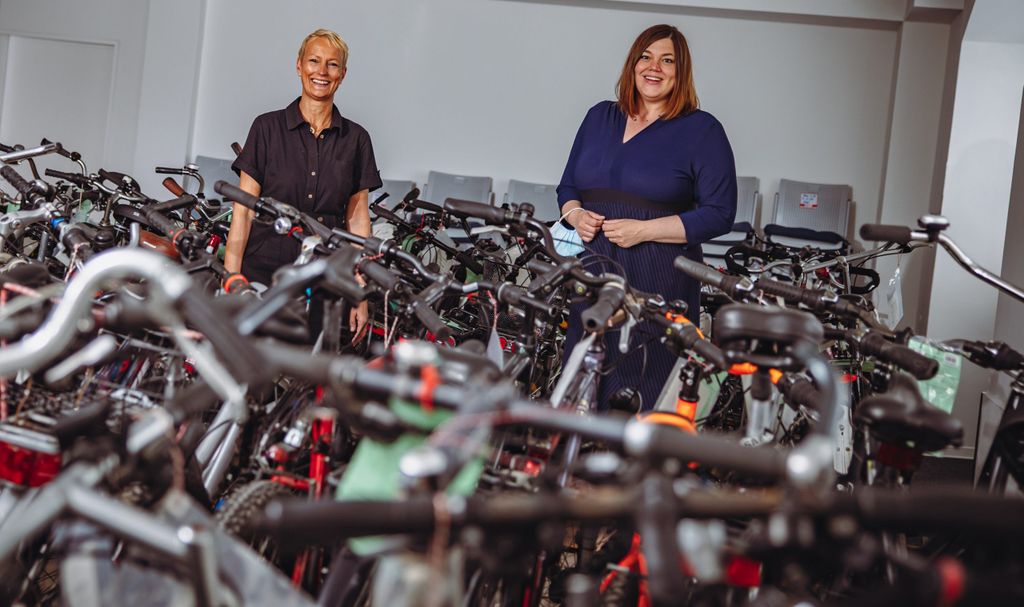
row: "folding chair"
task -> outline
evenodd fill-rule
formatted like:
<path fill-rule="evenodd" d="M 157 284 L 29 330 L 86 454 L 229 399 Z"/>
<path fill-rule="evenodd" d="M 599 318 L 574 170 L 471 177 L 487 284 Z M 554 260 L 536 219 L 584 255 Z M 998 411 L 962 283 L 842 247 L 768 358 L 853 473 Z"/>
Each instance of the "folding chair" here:
<path fill-rule="evenodd" d="M 508 204 L 531 203 L 534 208 L 534 217 L 540 221 L 550 223 L 556 221 L 561 216 L 555 185 L 541 184 L 515 180 L 510 180 L 504 198 L 504 203 Z"/>
<path fill-rule="evenodd" d="M 760 202 L 759 181 L 758 177 L 737 177 L 737 209 L 735 221 L 730 232 L 722 236 L 702 244 L 703 255 L 711 265 L 724 265 L 724 258 L 729 249 L 737 245 L 751 242 L 757 225 Z"/>
<path fill-rule="evenodd" d="M 824 250 L 834 250 L 845 249 L 848 245 L 846 238 L 850 217 L 852 201 L 852 188 L 847 185 L 836 185 L 801 182 L 782 179 L 775 197 L 775 205 L 771 222 L 765 225 L 763 231 L 769 242 L 797 248 L 808 246 Z"/>

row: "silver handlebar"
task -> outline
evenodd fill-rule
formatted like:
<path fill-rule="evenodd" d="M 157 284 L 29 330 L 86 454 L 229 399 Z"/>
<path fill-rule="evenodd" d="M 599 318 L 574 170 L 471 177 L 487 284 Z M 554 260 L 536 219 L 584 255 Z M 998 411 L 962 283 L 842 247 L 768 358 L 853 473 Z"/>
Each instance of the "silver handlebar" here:
<path fill-rule="evenodd" d="M 79 322 L 91 322 L 89 315 L 93 295 L 106 281 L 130 278 L 148 279 L 152 305 L 149 311 L 153 317 L 169 324 L 174 324 L 174 316 L 169 304 L 180 298 L 191 285 L 191 280 L 183 270 L 161 255 L 150 251 L 119 249 L 98 255 L 84 265 L 78 275 L 69 283 L 62 299 L 43 325 L 29 336 L 0 350 L 0 377 L 9 378 L 21 370 L 36 371 L 62 355 L 78 333 Z"/>

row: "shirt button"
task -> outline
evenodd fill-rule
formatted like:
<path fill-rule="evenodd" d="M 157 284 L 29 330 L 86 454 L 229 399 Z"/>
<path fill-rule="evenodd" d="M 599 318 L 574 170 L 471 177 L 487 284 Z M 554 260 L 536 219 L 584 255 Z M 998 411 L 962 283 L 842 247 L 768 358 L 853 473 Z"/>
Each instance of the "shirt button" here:
<path fill-rule="evenodd" d="M 324 221 L 324 217 L 320 215 L 319 215 L 317 216 L 316 217 L 317 221 L 322 222 Z"/>
<path fill-rule="evenodd" d="M 311 176 L 316 176 L 316 171 L 312 171 L 311 174 Z"/>
<path fill-rule="evenodd" d="M 307 197 L 308 199 L 312 199 L 313 198 L 313 194 L 308 194 Z"/>
<path fill-rule="evenodd" d="M 320 140 L 324 139 L 324 135 L 322 134 L 320 134 L 319 137 Z"/>

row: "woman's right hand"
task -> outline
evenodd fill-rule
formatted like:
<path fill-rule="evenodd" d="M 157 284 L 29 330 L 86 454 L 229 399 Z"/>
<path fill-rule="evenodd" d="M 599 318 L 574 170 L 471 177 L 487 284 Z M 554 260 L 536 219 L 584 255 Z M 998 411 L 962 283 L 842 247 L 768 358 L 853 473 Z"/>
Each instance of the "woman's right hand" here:
<path fill-rule="evenodd" d="M 583 242 L 591 242 L 601 229 L 605 217 L 588 210 L 583 210 L 571 213 L 566 217 L 566 221 L 574 227 L 580 236 Z"/>

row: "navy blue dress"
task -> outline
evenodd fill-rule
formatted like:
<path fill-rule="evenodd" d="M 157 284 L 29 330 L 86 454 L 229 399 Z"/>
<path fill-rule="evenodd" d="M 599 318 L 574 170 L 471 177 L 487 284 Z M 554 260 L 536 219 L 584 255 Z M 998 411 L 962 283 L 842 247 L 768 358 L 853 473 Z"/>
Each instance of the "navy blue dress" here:
<path fill-rule="evenodd" d="M 723 127 L 711 114 L 700 110 L 669 120 L 657 120 L 624 144 L 622 140 L 627 119 L 616 102 L 604 101 L 591 108 L 579 129 L 557 192 L 560 206 L 571 200 L 581 200 L 583 207 L 611 219 L 647 220 L 672 215 L 680 216 L 689 242 L 682 244 L 644 242 L 625 249 L 613 244 L 600 231 L 581 257 L 592 272 L 624 273 L 630 285 L 642 291 L 661 293 L 667 300 L 682 299 L 689 305 L 688 316 L 696 322 L 699 312 L 699 285 L 673 268 L 673 260 L 680 255 L 702 261 L 700 243 L 729 232 L 735 218 L 737 194 L 734 157 Z M 606 367 L 614 365 L 612 372 L 601 380 L 599 403 L 606 406 L 609 396 L 622 387 L 635 387 L 641 392 L 643 409 L 652 408 L 677 359 L 660 343 L 651 343 L 645 348 L 635 348 L 657 333 L 652 327 L 641 325 L 634 328 L 629 355 L 618 354 L 618 332 L 606 334 Z M 566 342 L 566 356 L 583 335 L 579 314 L 585 306 L 579 305 L 572 308 Z M 615 262 L 601 261 L 601 255 Z"/>

